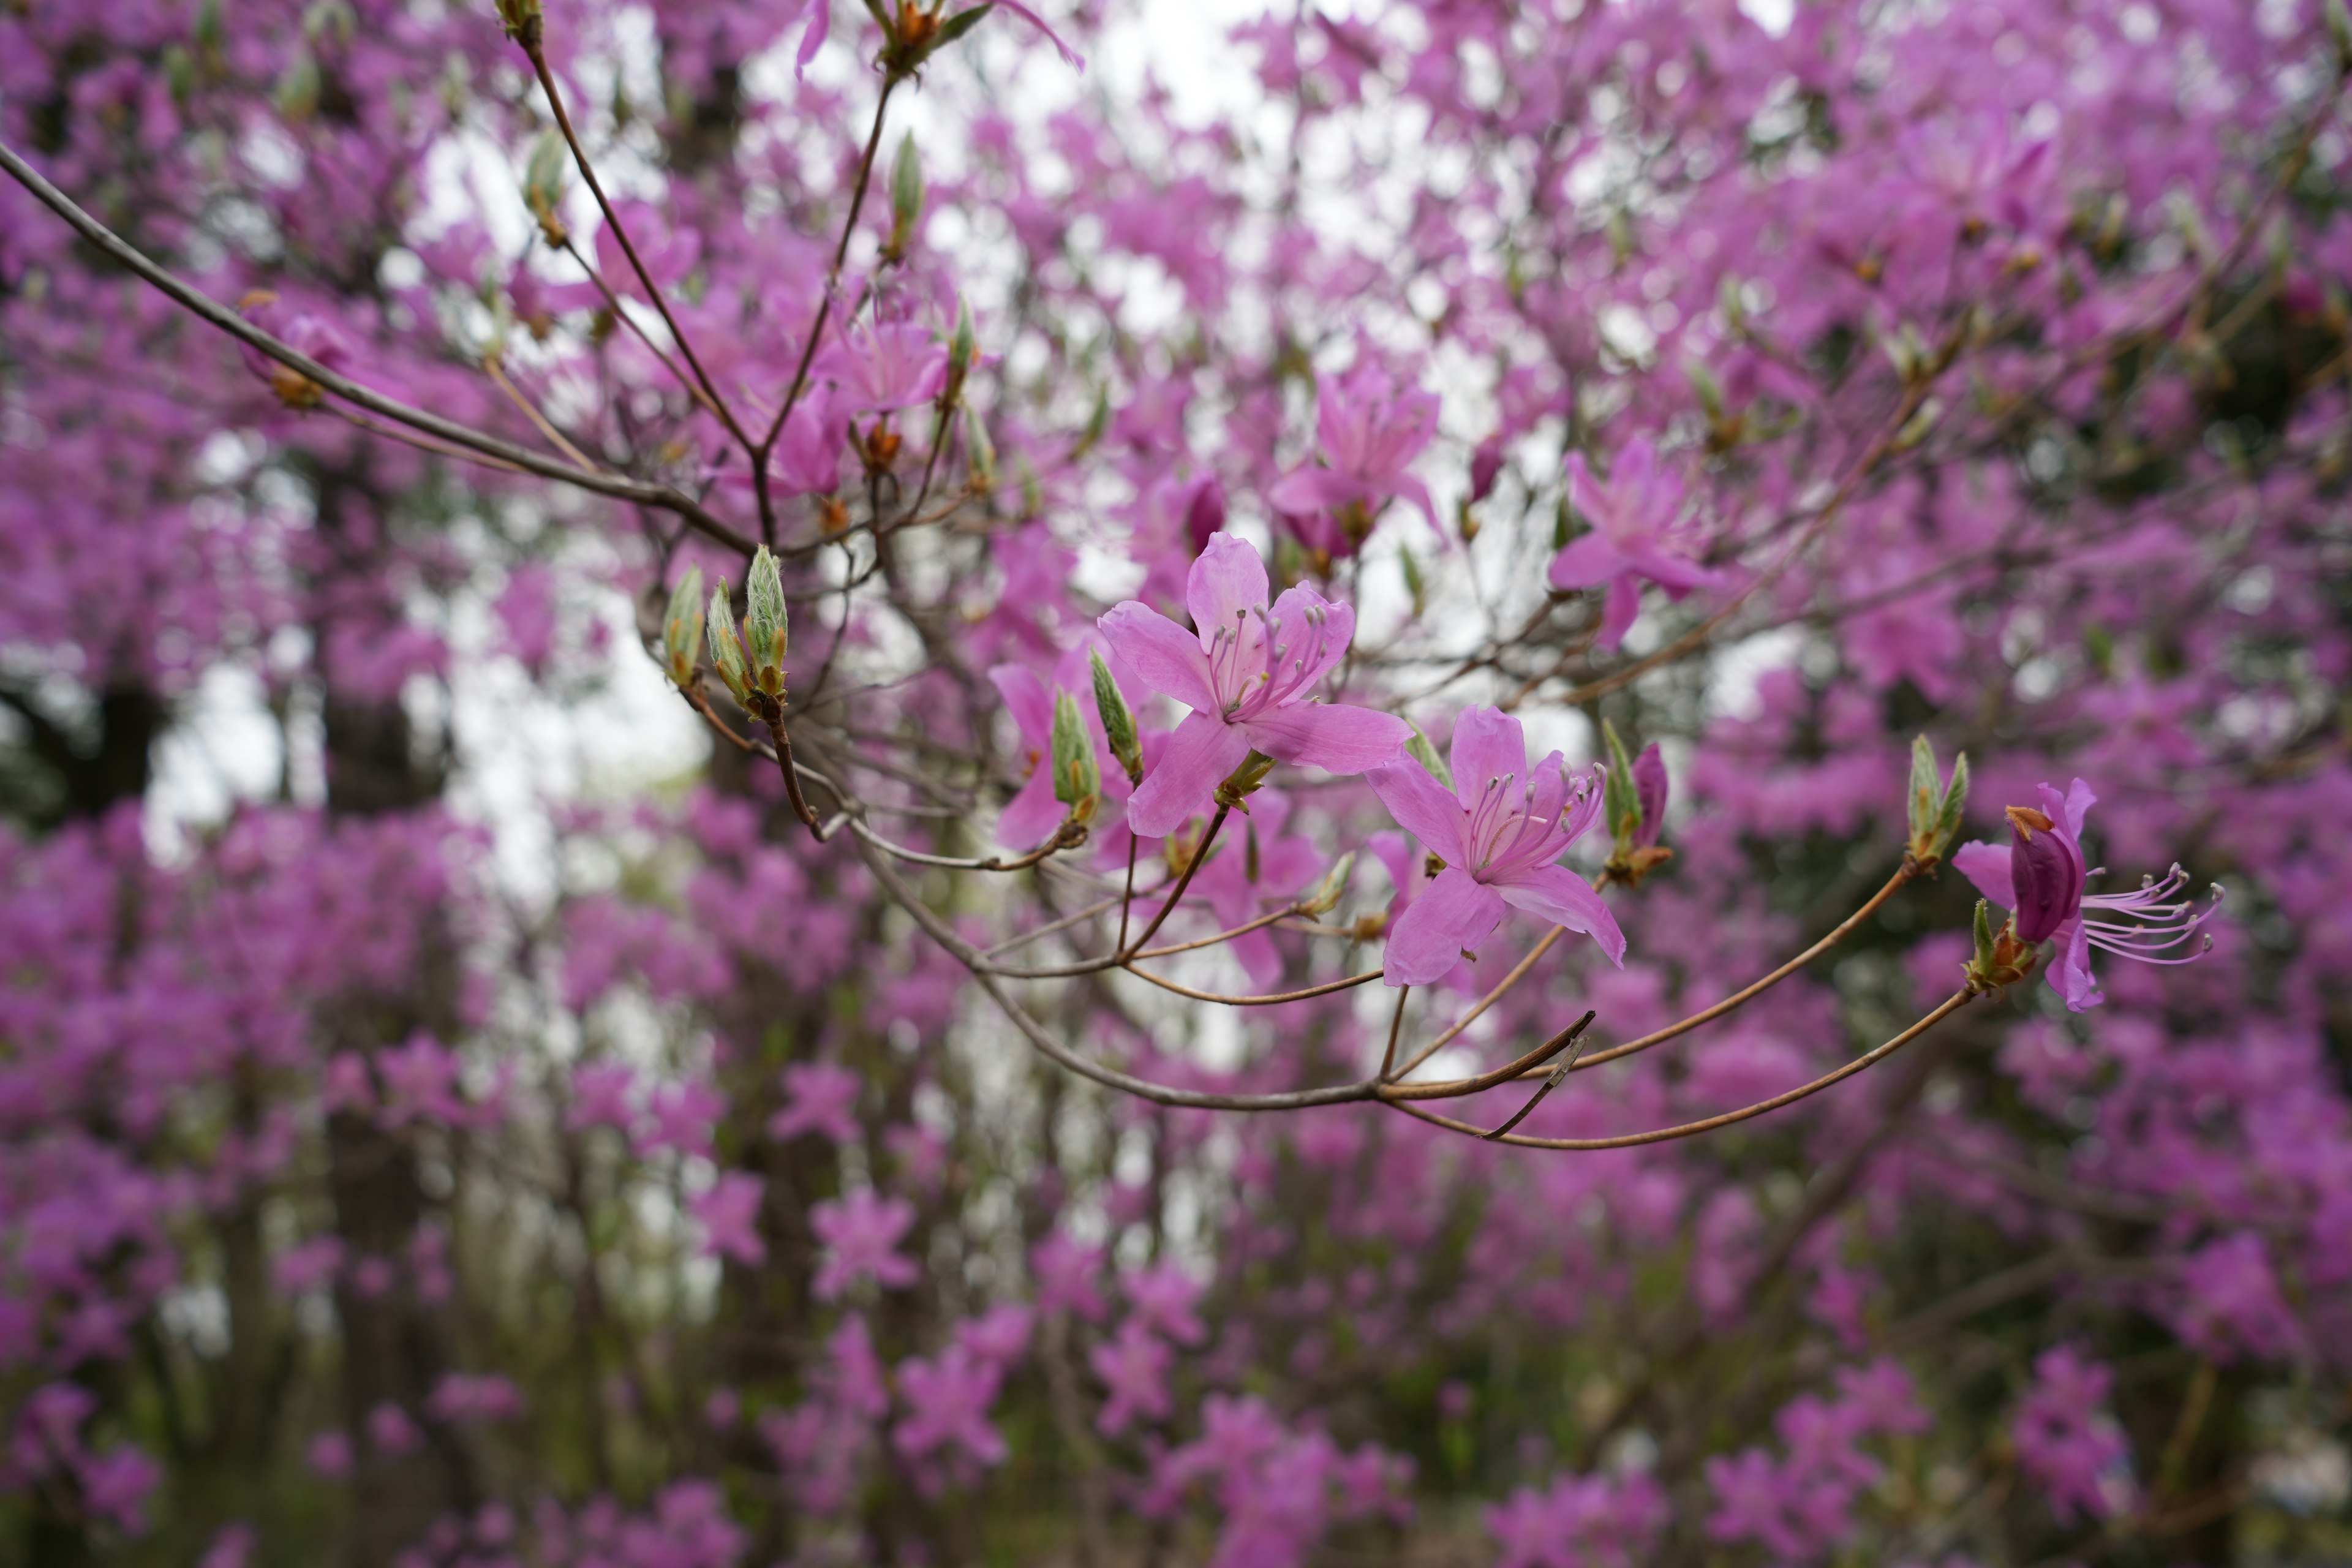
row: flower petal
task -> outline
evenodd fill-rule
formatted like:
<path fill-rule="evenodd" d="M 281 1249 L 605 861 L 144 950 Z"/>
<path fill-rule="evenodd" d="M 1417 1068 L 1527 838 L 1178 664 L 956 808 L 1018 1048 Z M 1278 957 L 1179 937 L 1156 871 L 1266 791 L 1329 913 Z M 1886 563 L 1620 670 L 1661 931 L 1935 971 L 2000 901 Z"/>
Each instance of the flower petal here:
<path fill-rule="evenodd" d="M 1397 716 L 1354 706 L 1300 703 L 1267 710 L 1230 727 L 1247 733 L 1248 744 L 1282 763 L 1319 767 L 1338 775 L 1356 774 L 1397 756 L 1412 734 L 1412 726 Z"/>
<path fill-rule="evenodd" d="M 1406 757 L 1371 769 L 1366 780 L 1394 818 L 1429 850 L 1454 866 L 1465 860 L 1460 835 L 1466 817 L 1458 801 L 1417 762 Z M 1387 835 L 1375 835 L 1372 843 L 1375 853 L 1386 858 L 1380 842 Z M 1400 888 L 1402 891 L 1405 879 L 1400 876 Z"/>
<path fill-rule="evenodd" d="M 1268 578 L 1263 560 L 1254 546 L 1229 532 L 1213 534 L 1189 571 L 1186 605 L 1203 646 L 1218 628 L 1232 629 L 1251 611 L 1264 612 L 1269 598 Z"/>
<path fill-rule="evenodd" d="M 2076 776 L 2073 781 L 2064 800 L 2063 819 L 2069 836 L 2078 839 L 2083 831 L 2088 810 L 2098 799 L 2085 780 Z M 2059 816 L 2059 812 L 2052 811 L 2053 817 Z M 2047 786 L 2043 786 L 2046 793 L 2053 794 Z"/>
<path fill-rule="evenodd" d="M 1578 874 L 1563 866 L 1549 865 L 1517 873 L 1495 883 L 1495 890 L 1508 903 L 1570 931 L 1591 935 L 1614 965 L 1622 968 L 1626 941 L 1607 905 Z"/>
<path fill-rule="evenodd" d="M 1036 747 L 1050 747 L 1053 727 L 1053 697 L 1039 676 L 1024 667 L 1008 664 L 992 667 L 988 672 L 989 680 L 996 687 L 1024 741 Z"/>
<path fill-rule="evenodd" d="M 1601 647 L 1611 650 L 1617 647 L 1638 616 L 1640 605 L 1640 593 L 1637 577 L 1629 572 L 1618 575 L 1611 584 L 1601 623 L 1596 641 Z"/>
<path fill-rule="evenodd" d="M 1491 781 L 1509 776 L 1525 784 L 1528 772 L 1523 725 L 1514 717 L 1494 707 L 1471 707 L 1458 718 L 1451 741 L 1449 757 L 1458 800 L 1465 810 L 1475 810 L 1485 797 Z"/>
<path fill-rule="evenodd" d="M 1194 710 L 1215 713 L 1221 706 L 1213 695 L 1207 659 L 1199 640 L 1168 617 L 1137 601 L 1127 601 L 1115 606 L 1097 620 L 1097 627 L 1114 650 L 1143 684 Z"/>
<path fill-rule="evenodd" d="M 1450 867 L 1427 887 L 1389 930 L 1383 977 L 1388 985 L 1426 985 L 1440 980 L 1454 968 L 1463 952 L 1484 941 L 1499 923 L 1507 909 L 1502 897 L 1458 867 Z"/>
<path fill-rule="evenodd" d="M 1195 711 L 1181 721 L 1159 763 L 1146 774 L 1128 804 L 1128 820 L 1132 832 L 1143 837 L 1164 837 L 1209 804 L 1217 785 L 1242 760 L 1252 743 L 1240 726 L 1227 724 L 1213 714 Z"/>
<path fill-rule="evenodd" d="M 1372 500 L 1379 492 L 1363 479 L 1328 468 L 1305 468 L 1285 476 L 1267 490 L 1267 501 L 1277 510 L 1296 516 L 1341 508 L 1353 501 Z"/>
<path fill-rule="evenodd" d="M 1574 539 L 1554 557 L 1547 574 L 1549 586 L 1565 591 L 1591 588 L 1611 582 L 1630 565 L 1626 556 L 1601 532 L 1596 530 Z"/>
<path fill-rule="evenodd" d="M 2101 1005 L 2105 998 L 2090 968 L 2088 933 L 2079 914 L 2053 932 L 2057 953 L 2049 972 L 2051 983 L 2062 994 L 2070 1012 L 2083 1012 Z"/>
<path fill-rule="evenodd" d="M 2011 846 L 1973 841 L 1960 847 L 1951 857 L 1951 864 L 1971 881 L 1984 898 L 2001 909 L 2013 909 L 2014 901 Z"/>
<path fill-rule="evenodd" d="M 1060 824 L 1066 813 L 1064 805 L 1056 797 L 1053 767 L 1042 759 L 1026 783 L 1001 814 L 995 832 L 998 843 L 1024 852 L 1042 843 Z"/>

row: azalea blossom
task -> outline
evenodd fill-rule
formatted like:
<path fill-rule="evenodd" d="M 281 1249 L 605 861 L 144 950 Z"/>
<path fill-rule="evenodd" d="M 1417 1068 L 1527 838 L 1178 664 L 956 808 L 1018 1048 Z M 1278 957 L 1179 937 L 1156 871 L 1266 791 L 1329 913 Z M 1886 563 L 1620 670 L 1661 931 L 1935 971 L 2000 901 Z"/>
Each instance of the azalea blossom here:
<path fill-rule="evenodd" d="M 1287 589 L 1268 609 L 1268 577 L 1256 548 L 1228 532 L 1213 535 L 1189 574 L 1186 600 L 1197 632 L 1189 632 L 1137 600 L 1118 605 L 1097 623 L 1108 643 L 1145 684 L 1192 710 L 1176 728 L 1165 754 L 1138 785 L 1129 805 L 1130 826 L 1142 837 L 1164 837 L 1207 805 L 1218 785 L 1252 750 L 1285 763 L 1318 766 L 1337 774 L 1356 774 L 1397 754 L 1412 733 L 1410 724 L 1391 714 L 1314 701 L 1312 691 L 1344 655 L 1353 637 L 1354 612 L 1302 584 Z"/>
<path fill-rule="evenodd" d="M 1520 721 L 1494 708 L 1472 708 L 1456 723 L 1449 755 L 1455 785 L 1451 794 L 1417 762 L 1406 757 L 1373 769 L 1367 780 L 1390 811 L 1444 867 L 1389 929 L 1384 978 L 1390 985 L 1427 984 L 1443 977 L 1500 923 L 1507 907 L 1517 907 L 1569 930 L 1591 935 L 1621 968 L 1626 942 L 1608 908 L 1579 875 L 1558 863 L 1559 857 L 1601 816 L 1601 770 L 1571 776 L 1556 750 L 1529 770 Z"/>
<path fill-rule="evenodd" d="M 1301 468 L 1281 479 L 1267 494 L 1272 504 L 1286 513 L 1304 514 L 1360 507 L 1363 531 L 1390 500 L 1401 496 L 1412 501 L 1435 530 L 1439 525 L 1428 490 L 1407 467 L 1429 443 L 1435 430 L 1440 401 L 1433 395 L 1400 385 L 1384 368 L 1367 363 L 1339 380 L 1318 377 L 1318 448 L 1327 467 Z"/>
<path fill-rule="evenodd" d="M 2124 894 L 2085 894 L 2089 871 L 2079 841 L 2087 810 L 2098 798 L 2079 776 L 2063 797 L 2049 784 L 2040 784 L 2041 807 L 2007 807 L 2013 844 L 1969 843 L 1958 849 L 1951 861 L 1995 905 L 2012 910 L 2016 937 L 2030 945 L 2054 940 L 2057 954 L 2048 974 L 2072 1011 L 2085 1011 L 2105 1000 L 2089 966 L 2092 947 L 2141 962 L 2173 964 L 2193 962 L 2210 947 L 2210 934 L 2194 952 L 2172 953 L 2196 934 L 2218 910 L 2221 889 L 2215 886 L 2212 904 L 2193 914 L 2183 897 L 2189 876 L 2177 863 L 2162 879 L 2144 879 L 2141 888 Z"/>
<path fill-rule="evenodd" d="M 854 326 L 819 353 L 813 368 L 815 378 L 836 388 L 834 413 L 888 412 L 929 403 L 941 393 L 948 372 L 948 352 L 926 329 L 915 323 L 903 321 L 883 324 L 863 323 Z"/>
<path fill-rule="evenodd" d="M 1685 491 L 1681 480 L 1661 468 L 1654 445 L 1644 437 L 1627 443 L 1605 484 L 1594 476 L 1581 452 L 1570 453 L 1566 464 L 1570 504 L 1591 530 L 1570 542 L 1552 561 L 1547 579 L 1555 590 L 1608 589 L 1598 643 L 1603 648 L 1617 647 L 1639 612 L 1641 580 L 1655 582 L 1676 601 L 1694 588 L 1717 585 L 1721 574 L 1696 563 L 1673 534 Z"/>

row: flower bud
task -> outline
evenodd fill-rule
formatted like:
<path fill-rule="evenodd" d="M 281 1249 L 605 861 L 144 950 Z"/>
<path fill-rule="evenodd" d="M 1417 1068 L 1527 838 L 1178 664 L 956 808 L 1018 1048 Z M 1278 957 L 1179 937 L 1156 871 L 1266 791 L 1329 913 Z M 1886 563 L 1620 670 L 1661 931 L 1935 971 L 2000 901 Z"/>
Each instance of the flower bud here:
<path fill-rule="evenodd" d="M 890 183 L 890 197 L 893 218 L 891 235 L 885 250 L 886 258 L 895 260 L 903 257 L 920 216 L 925 195 L 925 185 L 914 137 L 910 132 L 905 134 L 893 163 Z"/>
<path fill-rule="evenodd" d="M 1634 837 L 1638 847 L 1654 847 L 1662 834 L 1669 792 L 1669 781 L 1659 745 L 1654 741 L 1635 758 L 1632 771 L 1638 805 L 1642 815 L 1642 825 Z"/>
<path fill-rule="evenodd" d="M 2047 815 L 2033 807 L 2010 806 L 2005 810 L 2012 829 L 2011 879 L 2015 900 L 2014 924 L 2018 940 L 2032 946 L 2048 939 L 2078 912 L 2086 874 L 2079 850 L 2056 832 L 2054 824 Z"/>
<path fill-rule="evenodd" d="M 1942 782 L 1931 742 L 1923 735 L 1915 738 L 1910 778 L 1908 856 L 1918 869 L 1932 869 L 1943 860 L 1959 829 L 1969 788 L 1969 764 L 1965 752 L 1957 756 L 1948 785 Z"/>
<path fill-rule="evenodd" d="M 1275 764 L 1275 759 L 1253 748 L 1214 792 L 1215 803 L 1222 807 L 1238 807 L 1247 815 L 1246 797 L 1260 787 Z"/>
<path fill-rule="evenodd" d="M 561 247 L 569 241 L 569 231 L 561 211 L 570 169 L 569 148 L 558 132 L 551 128 L 541 136 L 527 164 L 524 184 L 524 198 L 550 247 Z"/>
<path fill-rule="evenodd" d="M 690 569 L 673 593 L 666 616 L 664 630 L 667 673 L 681 690 L 691 690 L 705 632 L 702 574 L 698 566 Z"/>
<path fill-rule="evenodd" d="M 1212 476 L 1198 481 L 1186 509 L 1187 535 L 1196 556 L 1205 551 L 1208 539 L 1224 529 L 1227 519 L 1226 499 L 1219 480 Z"/>
<path fill-rule="evenodd" d="M 1612 723 L 1602 720 L 1602 736 L 1608 762 L 1604 773 L 1604 812 L 1619 853 L 1629 852 L 1643 825 L 1643 812 L 1633 777 L 1632 762 Z"/>
<path fill-rule="evenodd" d="M 781 697 L 785 689 L 784 662 L 789 642 L 788 617 L 777 560 L 763 544 L 756 552 L 747 577 L 747 621 L 748 651 L 755 686 L 770 697 Z"/>
<path fill-rule="evenodd" d="M 1051 741 L 1055 798 L 1068 808 L 1069 821 L 1082 826 L 1090 821 L 1098 805 L 1101 783 L 1099 762 L 1074 697 L 1057 688 L 1055 694 L 1054 723 Z"/>
<path fill-rule="evenodd" d="M 751 687 L 744 650 L 736 629 L 728 583 L 722 576 L 714 589 L 709 608 L 707 632 L 713 664 L 721 680 L 739 703 L 748 709 L 751 706 Z"/>
<path fill-rule="evenodd" d="M 993 491 L 998 482 L 997 457 L 983 419 L 976 409 L 967 405 L 964 410 L 964 434 L 971 488 L 978 494 L 986 495 Z"/>
<path fill-rule="evenodd" d="M 497 13 L 509 37 L 527 49 L 538 47 L 543 32 L 543 13 L 541 0 L 495 0 Z"/>
<path fill-rule="evenodd" d="M 2003 925 L 1997 932 L 1992 923 L 1989 901 L 1979 900 L 1973 918 L 1973 957 L 1963 968 L 1970 991 L 1979 994 L 1994 993 L 2025 979 L 2035 966 L 2036 947 L 2018 940 L 2013 921 Z"/>
<path fill-rule="evenodd" d="M 1092 685 L 1099 716 L 1111 752 L 1132 784 L 1141 782 L 1143 765 L 1135 718 L 1099 650 L 1089 649 Z"/>
<path fill-rule="evenodd" d="M 1492 493 L 1506 461 L 1500 435 L 1488 438 L 1474 450 L 1470 463 L 1470 486 L 1469 501 L 1474 504 L 1484 500 Z"/>
<path fill-rule="evenodd" d="M 1298 907 L 1301 913 L 1311 918 L 1319 918 L 1334 910 L 1343 898 L 1357 858 L 1356 852 L 1351 850 L 1342 856 Z"/>

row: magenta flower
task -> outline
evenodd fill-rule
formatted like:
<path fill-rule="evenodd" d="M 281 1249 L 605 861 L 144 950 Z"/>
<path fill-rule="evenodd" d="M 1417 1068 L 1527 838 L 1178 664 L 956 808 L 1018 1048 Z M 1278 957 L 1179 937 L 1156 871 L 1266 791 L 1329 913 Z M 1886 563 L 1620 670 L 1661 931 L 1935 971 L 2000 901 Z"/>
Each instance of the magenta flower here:
<path fill-rule="evenodd" d="M 754 1268 L 765 1261 L 767 1251 L 758 1223 L 764 1194 L 764 1177 L 740 1172 L 723 1173 L 712 1188 L 690 1201 L 689 1210 L 704 1229 L 702 1254 L 722 1256 Z"/>
<path fill-rule="evenodd" d="M 1153 1421 L 1163 1420 L 1172 1412 L 1167 1380 L 1172 1359 L 1172 1352 L 1139 1321 L 1130 1318 L 1109 1342 L 1096 1345 L 1088 1353 L 1088 1363 L 1109 1394 L 1097 1417 L 1097 1430 L 1107 1436 L 1118 1436 L 1139 1417 Z"/>
<path fill-rule="evenodd" d="M 1303 514 L 1360 507 L 1364 530 L 1390 500 L 1401 496 L 1413 502 L 1435 530 L 1438 522 L 1427 489 L 1407 468 L 1433 437 L 1439 410 L 1436 395 L 1399 385 L 1384 368 L 1366 363 L 1340 380 L 1318 377 L 1318 447 L 1326 467 L 1301 468 L 1279 479 L 1267 494 L 1272 505 L 1287 513 Z"/>
<path fill-rule="evenodd" d="M 818 355 L 814 369 L 815 378 L 836 388 L 833 413 L 887 412 L 925 404 L 936 399 L 946 383 L 948 353 L 924 328 L 912 322 L 855 325 Z"/>
<path fill-rule="evenodd" d="M 1253 815 L 1239 844 L 1227 839 L 1196 874 L 1190 892 L 1209 903 L 1220 929 L 1230 930 L 1260 916 L 1269 902 L 1290 899 L 1328 869 L 1329 861 L 1307 837 L 1283 833 L 1290 813 L 1290 802 L 1277 792 L 1266 791 L 1255 799 Z M 1226 944 L 1256 987 L 1269 989 L 1281 976 L 1281 956 L 1270 934 L 1262 928 L 1233 939 Z"/>
<path fill-rule="evenodd" d="M 769 1138 L 783 1142 L 805 1134 L 814 1134 L 837 1145 L 857 1142 L 860 1134 L 855 1110 L 865 1081 L 858 1074 L 840 1065 L 822 1062 L 787 1066 L 781 1076 L 789 1099 L 787 1104 L 772 1115 L 766 1127 Z"/>
<path fill-rule="evenodd" d="M 812 1285 L 818 1300 L 834 1300 L 867 1278 L 887 1288 L 901 1288 L 913 1284 L 920 1275 L 916 1264 L 895 1250 L 912 1226 L 916 1217 L 913 1205 L 900 1198 L 883 1199 L 870 1191 L 859 1191 L 841 1199 L 816 1203 L 810 1211 L 811 1227 L 828 1249 Z"/>
<path fill-rule="evenodd" d="M 1137 601 L 1123 602 L 1099 619 L 1098 628 L 1144 684 L 1192 709 L 1174 731 L 1165 754 L 1137 788 L 1129 805 L 1129 825 L 1143 837 L 1165 837 L 1207 805 L 1219 784 L 1253 749 L 1281 763 L 1321 767 L 1336 774 L 1358 773 L 1395 755 L 1412 735 L 1411 726 L 1391 714 L 1311 700 L 1314 688 L 1344 655 L 1353 635 L 1353 612 L 1302 584 L 1286 590 L 1268 611 L 1268 578 L 1256 549 L 1229 533 L 1213 535 L 1189 574 L 1186 599 L 1197 636 Z"/>
<path fill-rule="evenodd" d="M 898 1451 L 909 1458 L 921 1458 L 944 1450 L 961 1454 L 982 1466 L 994 1466 L 1008 1456 L 1006 1442 L 987 1418 L 1003 1384 L 1003 1367 L 976 1361 L 959 1345 L 950 1344 L 935 1358 L 908 1357 L 898 1368 L 898 1389 L 908 1411 L 893 1430 L 892 1438 Z"/>
<path fill-rule="evenodd" d="M 1534 766 L 1528 785 L 1517 784 L 1527 766 L 1523 728 L 1517 719 L 1493 708 L 1472 708 L 1456 723 L 1450 749 L 1455 791 L 1450 795 L 1418 762 L 1402 758 L 1372 770 L 1367 780 L 1394 817 L 1445 866 L 1389 929 L 1384 978 L 1390 985 L 1429 984 L 1444 976 L 1500 923 L 1507 906 L 1520 908 L 1569 930 L 1591 935 L 1621 968 L 1626 942 L 1608 908 L 1580 876 L 1556 862 L 1601 815 L 1600 770 L 1570 779 L 1557 751 Z"/>
<path fill-rule="evenodd" d="M 2009 847 L 1975 841 L 1958 848 L 1951 861 L 1995 905 L 2012 910 L 2018 940 L 2032 944 L 2053 939 L 2058 954 L 2048 974 L 2072 1011 L 2085 1011 L 2104 1001 L 2088 963 L 2092 947 L 2141 962 L 2171 964 L 2193 962 L 2210 947 L 2210 934 L 2196 952 L 2163 957 L 2190 939 L 2218 910 L 2221 888 L 2213 888 L 2214 902 L 2192 916 L 2189 900 L 2177 896 L 2187 889 L 2187 873 L 2176 863 L 2163 879 L 2144 879 L 2141 888 L 2128 893 L 2085 895 L 2088 876 L 2079 839 L 2088 809 L 2097 799 L 2085 781 L 2076 777 L 2063 797 L 2048 783 L 2039 785 L 2042 807 L 2007 807 L 2013 841 Z M 2096 919 L 2098 913 L 2129 917 L 2124 921 Z"/>
<path fill-rule="evenodd" d="M 1677 601 L 1693 588 L 1717 585 L 1721 575 L 1692 560 L 1674 532 L 1685 493 L 1681 480 L 1660 468 L 1656 449 L 1646 437 L 1627 443 L 1605 484 L 1594 477 L 1580 452 L 1570 453 L 1566 463 L 1570 504 L 1591 530 L 1570 542 L 1553 560 L 1547 577 L 1553 589 L 1574 590 L 1606 586 L 1608 592 L 1598 642 L 1604 648 L 1617 646 L 1638 614 L 1641 580 L 1655 582 Z"/>

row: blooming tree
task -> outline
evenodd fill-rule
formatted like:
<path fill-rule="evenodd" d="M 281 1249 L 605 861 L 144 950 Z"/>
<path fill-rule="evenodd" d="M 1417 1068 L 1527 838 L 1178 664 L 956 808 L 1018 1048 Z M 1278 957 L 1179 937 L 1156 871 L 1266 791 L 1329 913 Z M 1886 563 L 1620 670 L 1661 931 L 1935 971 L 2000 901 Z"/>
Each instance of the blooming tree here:
<path fill-rule="evenodd" d="M 669 5 L 212 1 L 0 13 L 0 1525 L 11 1560 L 408 1564 L 1193 1561 L 1274 1568 L 1333 1550 L 1509 1563 L 2168 1561 L 2344 1545 L 2352 1123 L 2346 1099 L 2346 488 L 2352 441 L 2352 22 L 2336 1 L 1798 7 L 1432 0 L 1268 14 L 1208 40 L 1247 106 L 1208 110 L 1144 68 L 1128 8 L 689 0 Z M 537 726 L 646 763 L 628 789 L 580 788 Z M 270 763 L 193 795 L 224 748 Z"/>

